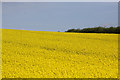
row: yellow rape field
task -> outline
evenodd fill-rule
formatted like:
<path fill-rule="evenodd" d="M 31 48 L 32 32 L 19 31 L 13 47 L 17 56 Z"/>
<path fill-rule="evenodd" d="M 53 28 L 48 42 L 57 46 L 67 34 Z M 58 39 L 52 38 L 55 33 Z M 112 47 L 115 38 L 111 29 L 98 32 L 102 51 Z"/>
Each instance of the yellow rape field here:
<path fill-rule="evenodd" d="M 6 29 L 2 29 L 2 77 L 5 78 L 117 78 L 118 70 L 118 34 L 105 34 L 85 33 L 74 33 L 56 32 L 36 31 L 18 30 Z"/>

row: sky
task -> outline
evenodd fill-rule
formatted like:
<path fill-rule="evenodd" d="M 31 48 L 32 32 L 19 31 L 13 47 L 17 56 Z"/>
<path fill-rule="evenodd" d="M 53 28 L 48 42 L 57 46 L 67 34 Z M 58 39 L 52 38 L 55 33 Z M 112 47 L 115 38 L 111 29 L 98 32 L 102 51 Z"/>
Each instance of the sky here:
<path fill-rule="evenodd" d="M 25 30 L 44 31 L 59 31 L 63 32 L 69 29 L 74 28 L 80 28 L 80 29 L 84 28 L 100 26 L 117 26 L 118 24 L 118 3 L 116 2 L 3 2 L 2 5 L 2 28 L 9 29 L 20 29 Z"/>
<path fill-rule="evenodd" d="M 118 2 L 120 0 L 0 0 L 3 2 Z"/>

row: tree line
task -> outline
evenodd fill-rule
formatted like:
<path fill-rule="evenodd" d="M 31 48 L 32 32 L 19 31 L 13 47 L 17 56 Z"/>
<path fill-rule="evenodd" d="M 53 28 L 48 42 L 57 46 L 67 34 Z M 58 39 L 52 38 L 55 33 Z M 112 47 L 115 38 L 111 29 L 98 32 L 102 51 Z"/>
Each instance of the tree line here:
<path fill-rule="evenodd" d="M 96 27 L 90 28 L 76 29 L 70 29 L 64 32 L 70 32 L 83 33 L 113 33 L 120 34 L 120 26 L 116 27 Z"/>

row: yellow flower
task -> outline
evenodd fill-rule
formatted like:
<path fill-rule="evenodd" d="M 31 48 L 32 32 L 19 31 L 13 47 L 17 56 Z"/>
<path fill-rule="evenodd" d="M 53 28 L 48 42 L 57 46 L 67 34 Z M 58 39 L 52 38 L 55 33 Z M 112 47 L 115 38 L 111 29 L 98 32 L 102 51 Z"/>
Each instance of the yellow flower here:
<path fill-rule="evenodd" d="M 118 55 L 118 34 L 105 34 L 85 33 L 75 33 L 55 32 L 36 31 L 18 30 L 6 29 L 2 29 L 2 77 L 5 78 L 117 78 L 118 64 L 118 59 L 117 61 Z"/>

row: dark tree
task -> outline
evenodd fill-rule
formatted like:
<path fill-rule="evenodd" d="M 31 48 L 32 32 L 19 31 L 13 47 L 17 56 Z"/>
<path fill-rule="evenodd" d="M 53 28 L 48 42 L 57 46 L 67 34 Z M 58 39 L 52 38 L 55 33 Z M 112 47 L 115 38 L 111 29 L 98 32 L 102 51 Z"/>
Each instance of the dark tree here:
<path fill-rule="evenodd" d="M 90 28 L 78 29 L 70 29 L 64 32 L 71 32 L 84 33 L 115 33 L 119 34 L 120 32 L 120 26 L 116 27 L 112 27 L 112 26 L 108 28 L 107 27 L 103 27 L 99 26 L 99 27 Z"/>

